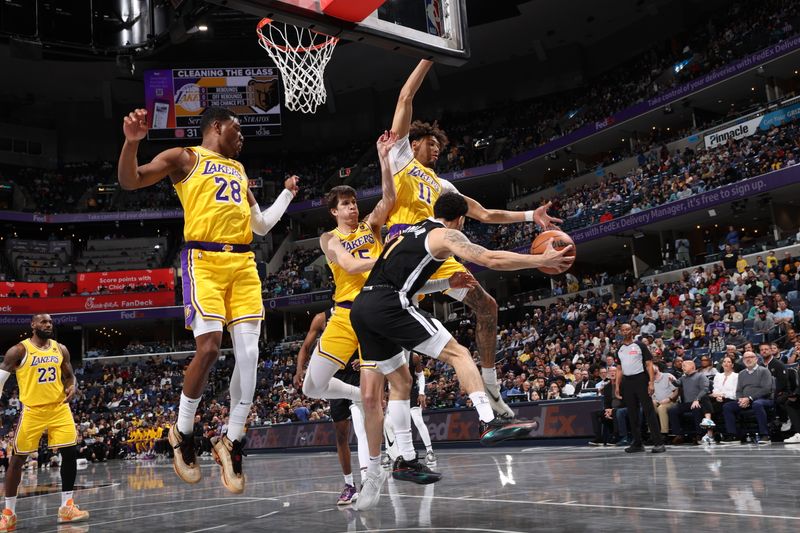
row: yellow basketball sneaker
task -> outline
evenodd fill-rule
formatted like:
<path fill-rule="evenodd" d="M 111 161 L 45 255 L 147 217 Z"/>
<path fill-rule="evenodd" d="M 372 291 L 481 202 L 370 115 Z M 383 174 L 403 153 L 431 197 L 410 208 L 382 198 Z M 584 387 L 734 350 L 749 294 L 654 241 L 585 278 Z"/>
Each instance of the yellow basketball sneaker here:
<path fill-rule="evenodd" d="M 168 441 L 174 450 L 173 465 L 176 474 L 184 481 L 192 484 L 201 481 L 201 471 L 197 462 L 193 435 L 185 435 L 179 432 L 176 423 L 170 429 L 168 433 Z"/>
<path fill-rule="evenodd" d="M 244 454 L 243 443 L 239 440 L 231 442 L 226 436 L 212 438 L 212 452 L 216 461 L 221 467 L 221 474 L 223 485 L 231 492 L 238 495 L 244 491 L 245 483 L 245 477 L 242 471 L 242 458 Z"/>
<path fill-rule="evenodd" d="M 5 508 L 0 515 L 0 532 L 8 532 L 16 530 L 17 516 L 14 512 L 7 508 Z"/>
<path fill-rule="evenodd" d="M 58 511 L 58 523 L 67 523 L 83 521 L 89 519 L 89 512 L 87 511 L 80 510 L 78 506 L 74 504 L 72 497 L 66 503 L 66 505 L 60 507 Z"/>

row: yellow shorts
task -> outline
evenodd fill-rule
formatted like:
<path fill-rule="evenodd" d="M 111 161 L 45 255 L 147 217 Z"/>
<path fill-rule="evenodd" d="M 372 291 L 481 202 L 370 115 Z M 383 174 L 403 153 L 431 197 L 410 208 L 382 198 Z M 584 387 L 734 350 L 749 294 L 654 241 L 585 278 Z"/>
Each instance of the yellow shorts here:
<path fill-rule="evenodd" d="M 184 312 L 186 329 L 191 329 L 192 322 L 196 314 L 207 320 L 216 320 L 230 325 L 240 322 L 262 320 L 264 315 L 261 286 L 252 252 L 235 253 L 231 252 L 219 252 L 194 249 L 183 249 L 181 255 Z"/>
<path fill-rule="evenodd" d="M 450 257 L 444 261 L 437 271 L 429 278 L 435 280 L 442 279 L 447 279 L 457 272 L 468 272 L 465 266 L 452 257 Z"/>
<path fill-rule="evenodd" d="M 48 447 L 57 448 L 75 445 L 77 441 L 76 426 L 68 403 L 58 403 L 30 407 L 24 406 L 18 423 L 13 444 L 13 455 L 23 455 L 36 452 L 43 433 L 46 429 L 48 436 Z"/>
<path fill-rule="evenodd" d="M 318 353 L 326 359 L 336 364 L 341 368 L 345 368 L 356 350 L 358 349 L 358 340 L 350 321 L 350 309 L 336 305 L 330 318 L 320 339 Z"/>

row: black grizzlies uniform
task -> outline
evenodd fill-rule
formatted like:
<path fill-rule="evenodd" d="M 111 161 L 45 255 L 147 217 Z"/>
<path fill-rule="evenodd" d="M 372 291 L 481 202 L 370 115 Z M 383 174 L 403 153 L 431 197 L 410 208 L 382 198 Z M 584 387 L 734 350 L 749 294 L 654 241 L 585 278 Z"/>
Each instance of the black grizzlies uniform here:
<path fill-rule="evenodd" d="M 432 219 L 427 219 L 407 228 L 387 245 L 374 266 L 362 290 L 353 303 L 351 314 L 351 322 L 360 344 L 362 368 L 380 368 L 384 374 L 396 370 L 400 365 L 381 366 L 377 363 L 388 361 L 401 353 L 403 348 L 436 358 L 452 337 L 440 322 L 412 305 L 411 300 L 440 266 L 443 261 L 435 258 L 428 252 L 426 242 L 428 234 L 431 230 L 445 226 L 441 223 Z"/>

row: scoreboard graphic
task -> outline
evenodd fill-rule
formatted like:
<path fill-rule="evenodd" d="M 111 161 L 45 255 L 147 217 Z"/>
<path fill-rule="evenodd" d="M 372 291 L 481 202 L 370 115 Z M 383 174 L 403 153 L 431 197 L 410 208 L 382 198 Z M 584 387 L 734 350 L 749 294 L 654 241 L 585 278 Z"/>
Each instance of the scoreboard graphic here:
<path fill-rule="evenodd" d="M 196 68 L 146 70 L 144 75 L 146 108 L 148 112 L 148 138 L 154 140 L 196 138 L 203 137 L 199 127 L 202 112 L 209 106 L 219 106 L 227 108 L 239 115 L 242 135 L 253 137 L 268 137 L 282 134 L 282 127 L 278 70 L 274 68 L 256 67 L 236 68 Z"/>

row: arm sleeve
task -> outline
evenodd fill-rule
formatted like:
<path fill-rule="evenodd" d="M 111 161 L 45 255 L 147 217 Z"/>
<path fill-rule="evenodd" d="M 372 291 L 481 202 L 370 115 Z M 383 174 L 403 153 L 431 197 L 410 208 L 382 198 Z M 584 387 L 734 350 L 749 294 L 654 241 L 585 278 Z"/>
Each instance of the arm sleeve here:
<path fill-rule="evenodd" d="M 425 384 L 426 386 L 424 372 L 418 372 L 420 373 L 416 373 L 417 383 L 418 388 L 420 396 L 421 395 L 425 395 Z"/>
<path fill-rule="evenodd" d="M 253 232 L 259 235 L 264 235 L 268 233 L 280 219 L 283 215 L 294 197 L 293 193 L 287 189 L 284 189 L 272 205 L 262 212 L 257 203 L 251 207 L 251 228 Z"/>
<path fill-rule="evenodd" d="M 448 180 L 442 178 L 438 178 L 442 186 L 442 194 L 450 192 L 455 193 L 459 193 L 458 189 L 457 189 L 453 183 Z"/>
<path fill-rule="evenodd" d="M 437 280 L 429 280 L 418 290 L 416 294 L 426 294 L 440 292 L 444 291 L 450 288 L 449 279 L 439 279 Z"/>
<path fill-rule="evenodd" d="M 389 157 L 390 169 L 393 175 L 400 171 L 404 168 L 415 158 L 409 141 L 408 134 L 406 136 L 398 140 L 389 152 Z"/>

